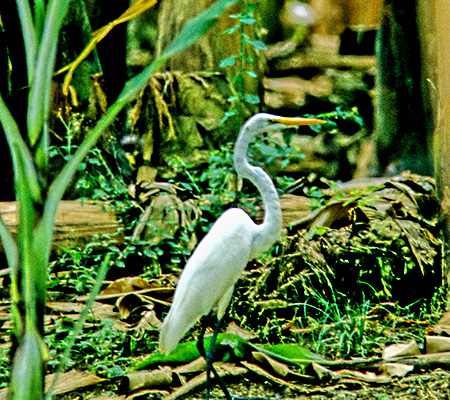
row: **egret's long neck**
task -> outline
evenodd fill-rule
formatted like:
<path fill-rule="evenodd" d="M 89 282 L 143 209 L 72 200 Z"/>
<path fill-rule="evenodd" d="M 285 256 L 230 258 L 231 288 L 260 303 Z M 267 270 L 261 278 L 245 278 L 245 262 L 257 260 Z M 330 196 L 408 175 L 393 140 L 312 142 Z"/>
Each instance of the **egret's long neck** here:
<path fill-rule="evenodd" d="M 279 238 L 282 227 L 282 218 L 280 202 L 276 189 L 271 179 L 263 169 L 250 165 L 247 160 L 247 149 L 253 135 L 248 132 L 244 126 L 238 139 L 235 146 L 234 157 L 235 168 L 239 176 L 249 179 L 257 188 L 261 194 L 265 210 L 264 222 L 258 226 L 258 232 L 253 242 L 252 257 L 256 257 L 260 253 L 270 248 L 273 243 Z"/>

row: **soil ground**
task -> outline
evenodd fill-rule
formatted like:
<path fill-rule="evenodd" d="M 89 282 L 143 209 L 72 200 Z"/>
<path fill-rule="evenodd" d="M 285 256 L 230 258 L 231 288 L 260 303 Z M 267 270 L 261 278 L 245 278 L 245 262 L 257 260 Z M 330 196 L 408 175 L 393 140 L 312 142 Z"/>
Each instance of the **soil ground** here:
<path fill-rule="evenodd" d="M 301 391 L 294 391 L 290 389 L 283 390 L 268 382 L 262 382 L 258 384 L 245 382 L 228 385 L 230 391 L 233 395 L 251 398 L 308 400 L 326 400 L 330 399 L 337 400 L 389 400 L 398 399 L 405 400 L 409 399 L 446 400 L 450 399 L 450 372 L 441 369 L 408 375 L 385 385 L 362 385 L 357 382 L 345 382 L 337 384 L 321 385 L 305 385 Z M 224 398 L 220 388 L 214 387 L 212 395 L 217 398 Z M 204 398 L 204 392 L 191 396 L 187 396 L 183 399 L 199 399 Z"/>

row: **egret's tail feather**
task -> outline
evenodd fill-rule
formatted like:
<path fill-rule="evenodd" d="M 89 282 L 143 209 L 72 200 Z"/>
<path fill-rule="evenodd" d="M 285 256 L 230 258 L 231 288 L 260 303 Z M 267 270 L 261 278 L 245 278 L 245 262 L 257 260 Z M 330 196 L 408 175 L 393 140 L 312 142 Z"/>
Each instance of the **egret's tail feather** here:
<path fill-rule="evenodd" d="M 180 323 L 180 321 L 172 320 L 170 312 L 165 319 L 161 328 L 159 339 L 159 348 L 162 353 L 167 354 L 171 353 L 176 347 L 179 342 L 187 330 L 189 330 L 192 325 L 188 326 L 184 323 Z"/>

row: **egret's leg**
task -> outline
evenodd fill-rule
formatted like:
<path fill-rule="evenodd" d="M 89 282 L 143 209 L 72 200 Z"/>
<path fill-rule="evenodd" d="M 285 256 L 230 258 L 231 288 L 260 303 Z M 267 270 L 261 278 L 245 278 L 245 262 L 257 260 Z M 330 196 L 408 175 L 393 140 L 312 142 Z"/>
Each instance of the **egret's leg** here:
<path fill-rule="evenodd" d="M 200 353 L 206 359 L 206 388 L 205 399 L 209 400 L 211 387 L 210 384 L 210 373 L 212 372 L 217 380 L 227 400 L 267 400 L 261 397 L 248 398 L 232 395 L 227 388 L 225 384 L 213 365 L 214 359 L 214 350 L 217 337 L 221 323 L 219 319 L 215 325 L 208 352 L 206 352 L 204 344 L 204 337 L 207 327 L 212 325 L 212 320 L 215 316 L 210 314 L 202 319 L 202 329 L 197 342 L 197 347 Z"/>
<path fill-rule="evenodd" d="M 201 355 L 205 358 L 206 362 L 206 392 L 205 396 L 206 400 L 209 399 L 211 387 L 210 378 L 211 370 L 218 381 L 221 388 L 227 400 L 233 400 L 234 397 L 229 392 L 220 376 L 217 372 L 213 365 L 214 359 L 214 350 L 217 337 L 220 328 L 221 320 L 218 320 L 215 325 L 213 333 L 208 350 L 208 352 L 206 352 L 204 344 L 204 336 L 208 325 L 211 325 L 211 319 L 214 318 L 210 315 L 205 318 L 202 324 L 202 329 L 197 342 L 197 347 Z"/>

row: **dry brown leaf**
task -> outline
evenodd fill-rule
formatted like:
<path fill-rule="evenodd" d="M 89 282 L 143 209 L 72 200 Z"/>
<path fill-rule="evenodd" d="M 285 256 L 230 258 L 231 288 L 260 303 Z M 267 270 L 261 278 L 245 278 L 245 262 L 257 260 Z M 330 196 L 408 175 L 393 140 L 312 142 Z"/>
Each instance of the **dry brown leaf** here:
<path fill-rule="evenodd" d="M 402 377 L 411 372 L 415 369 L 413 365 L 404 364 L 400 363 L 383 363 L 380 368 L 380 371 L 384 374 L 390 377 Z"/>
<path fill-rule="evenodd" d="M 378 375 L 373 372 L 369 371 L 364 373 L 357 371 L 345 369 L 336 371 L 331 370 L 319 364 L 313 363 L 313 367 L 315 371 L 321 380 L 335 380 L 339 381 L 344 380 L 352 380 L 360 382 L 371 383 L 376 383 L 381 384 L 390 382 L 390 377 L 384 374 Z"/>
<path fill-rule="evenodd" d="M 125 277 L 114 281 L 106 288 L 100 292 L 100 296 L 105 295 L 117 295 L 121 294 L 132 293 L 136 291 L 141 289 L 145 289 L 155 287 L 148 282 L 148 281 L 143 279 L 139 277 Z"/>
<path fill-rule="evenodd" d="M 135 332 L 134 336 L 138 341 L 142 338 L 146 331 L 151 329 L 156 330 L 160 330 L 162 323 L 156 316 L 156 313 L 152 310 L 151 310 L 144 313 L 141 318 L 137 324 L 133 329 Z"/>
<path fill-rule="evenodd" d="M 54 394 L 60 394 L 95 385 L 106 381 L 106 379 L 97 376 L 93 374 L 79 371 L 75 370 L 72 370 L 67 372 L 59 374 L 60 375 L 54 374 L 48 375 L 46 378 L 46 387 L 48 390 L 51 384 L 52 384 L 54 379 L 57 378 Z"/>
<path fill-rule="evenodd" d="M 125 396 L 125 400 L 132 400 L 139 399 L 137 400 L 148 399 L 165 399 L 169 396 L 169 392 L 164 390 L 154 389 L 145 389 L 132 394 L 126 397 Z"/>
<path fill-rule="evenodd" d="M 129 319 L 132 314 L 136 314 L 137 312 L 141 314 L 147 310 L 153 309 L 153 303 L 145 296 L 131 293 L 120 297 L 116 300 L 115 305 L 119 311 L 120 317 L 123 320 Z"/>
<path fill-rule="evenodd" d="M 90 400 L 126 400 L 126 396 L 124 395 L 118 395 L 102 394 L 102 395 L 91 397 Z"/>
<path fill-rule="evenodd" d="M 174 371 L 180 374 L 192 374 L 190 373 L 205 371 L 206 366 L 206 362 L 204 358 L 203 357 L 199 357 L 199 358 L 187 364 L 180 365 L 180 366 L 174 369 Z"/>
<path fill-rule="evenodd" d="M 172 384 L 173 380 L 173 370 L 167 366 L 160 369 L 147 372 L 140 372 L 128 374 L 122 378 L 119 386 L 119 390 L 123 392 L 126 391 L 134 391 L 144 389 L 167 386 Z"/>
<path fill-rule="evenodd" d="M 383 350 L 382 357 L 385 361 L 386 360 L 398 357 L 405 357 L 419 355 L 421 354 L 420 350 L 415 340 L 411 340 L 410 342 L 406 343 L 395 344 L 388 346 Z"/>
<path fill-rule="evenodd" d="M 425 337 L 426 347 L 426 353 L 428 354 L 437 353 L 450 352 L 450 337 L 444 336 L 427 336 Z"/>
<path fill-rule="evenodd" d="M 230 334 L 234 334 L 248 341 L 249 341 L 256 338 L 257 336 L 252 332 L 242 328 L 239 326 L 233 321 L 226 327 L 225 333 Z"/>
<path fill-rule="evenodd" d="M 442 335 L 444 333 L 448 335 L 450 335 L 450 311 L 446 311 L 443 315 L 437 324 L 428 330 L 430 332 L 434 333 L 438 335 Z"/>
<path fill-rule="evenodd" d="M 202 373 L 193 378 L 185 383 L 185 384 L 178 388 L 165 398 L 165 400 L 173 400 L 177 398 L 190 392 L 200 386 L 206 383 L 206 372 L 202 372 Z M 235 376 L 238 375 L 244 375 L 248 369 L 225 363 L 215 363 L 215 367 L 217 372 L 221 377 L 229 375 Z"/>
<path fill-rule="evenodd" d="M 272 358 L 263 353 L 259 352 L 252 352 L 252 355 L 255 360 L 262 364 L 268 364 L 271 368 L 273 372 L 280 376 L 284 378 L 285 377 L 289 374 L 290 370 L 290 369 L 287 365 L 275 360 Z"/>
<path fill-rule="evenodd" d="M 46 302 L 46 307 L 54 311 L 65 313 L 75 312 L 80 313 L 83 309 L 85 306 L 85 304 L 77 302 Z"/>
<path fill-rule="evenodd" d="M 284 380 L 269 373 L 258 365 L 246 361 L 242 361 L 241 364 L 243 365 L 249 370 L 259 375 L 264 378 L 276 383 L 282 386 L 294 388 L 296 387 L 296 385 L 288 381 Z"/>
<path fill-rule="evenodd" d="M 120 314 L 115 310 L 115 306 L 113 305 L 96 302 L 95 301 L 91 310 L 91 314 L 95 319 L 99 321 L 110 320 L 114 322 L 113 327 L 122 331 L 126 332 L 129 328 L 128 324 L 120 320 Z"/>

